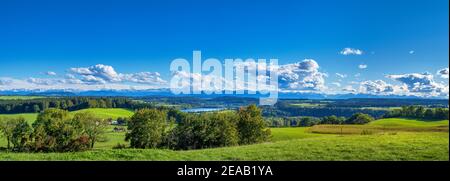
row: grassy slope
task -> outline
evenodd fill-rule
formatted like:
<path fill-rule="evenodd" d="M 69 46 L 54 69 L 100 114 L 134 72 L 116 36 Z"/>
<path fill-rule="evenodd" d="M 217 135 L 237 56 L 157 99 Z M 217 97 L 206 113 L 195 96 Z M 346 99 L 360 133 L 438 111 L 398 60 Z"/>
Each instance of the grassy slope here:
<path fill-rule="evenodd" d="M 369 125 L 383 126 L 396 127 L 425 127 L 444 126 L 448 126 L 449 124 L 449 120 L 425 121 L 411 119 L 399 118 L 389 118 L 387 119 L 383 119 L 379 120 L 369 123 Z"/>
<path fill-rule="evenodd" d="M 344 136 L 330 135 L 324 136 L 290 140 L 244 146 L 200 150 L 184 151 L 177 151 L 154 149 L 149 149 L 97 150 L 75 153 L 36 153 L 32 154 L 22 153 L 0 153 L 0 160 L 449 160 L 449 144 L 448 133 L 400 133 L 396 135 L 383 134 L 385 135 L 360 135 Z"/>
<path fill-rule="evenodd" d="M 0 114 L 0 117 L 8 118 L 21 117 L 25 118 L 26 121 L 30 124 L 31 124 L 35 121 L 37 117 L 37 113 L 24 113 L 20 114 Z"/>
<path fill-rule="evenodd" d="M 133 112 L 129 110 L 125 109 L 117 108 L 110 108 L 106 109 L 100 108 L 89 108 L 91 109 L 86 109 L 70 112 L 71 115 L 82 112 L 92 112 L 96 114 L 99 117 L 104 119 L 109 118 L 116 119 L 119 117 L 131 117 L 133 114 Z M 23 113 L 21 114 L 0 114 L 0 117 L 17 117 L 21 116 L 23 117 L 30 123 L 34 122 L 36 119 L 38 114 L 36 113 Z"/>
<path fill-rule="evenodd" d="M 73 114 L 87 112 L 92 112 L 96 114 L 99 117 L 103 119 L 112 118 L 112 119 L 116 119 L 119 117 L 131 117 L 134 113 L 135 112 L 126 109 L 116 108 L 106 108 L 108 109 L 100 108 L 91 108 L 89 109 L 85 109 L 72 112 L 70 113 Z"/>
<path fill-rule="evenodd" d="M 365 131 L 371 133 L 382 133 L 389 132 L 393 133 L 400 132 L 444 132 L 448 133 L 449 127 L 449 120 L 438 120 L 434 121 L 418 120 L 402 118 L 390 118 L 388 119 L 381 119 L 370 123 L 365 125 L 316 125 L 308 130 L 313 133 L 338 134 L 361 134 Z"/>
<path fill-rule="evenodd" d="M 311 133 L 310 128 L 301 128 L 272 128 L 272 142 L 260 144 L 244 146 L 200 150 L 182 151 L 178 151 L 155 149 L 149 149 L 145 150 L 135 149 L 112 150 L 111 148 L 118 143 L 127 144 L 123 141 L 124 133 L 115 133 L 111 131 L 107 132 L 108 142 L 97 143 L 94 150 L 84 152 L 72 153 L 10 153 L 0 152 L 0 160 L 449 160 L 449 132 L 399 132 L 395 134 L 383 133 L 379 133 L 371 135 L 348 135 L 342 136 L 331 134 L 317 134 Z M 376 121 L 366 126 L 378 126 L 398 128 L 399 127 L 403 128 L 408 127 L 408 125 L 425 127 L 448 126 L 448 121 L 425 122 L 413 120 L 401 119 L 386 119 Z M 117 112 L 119 111 L 105 110 L 94 110 L 105 115 L 112 115 L 107 112 Z M 0 145 L 3 145 L 3 139 L 0 139 Z"/>

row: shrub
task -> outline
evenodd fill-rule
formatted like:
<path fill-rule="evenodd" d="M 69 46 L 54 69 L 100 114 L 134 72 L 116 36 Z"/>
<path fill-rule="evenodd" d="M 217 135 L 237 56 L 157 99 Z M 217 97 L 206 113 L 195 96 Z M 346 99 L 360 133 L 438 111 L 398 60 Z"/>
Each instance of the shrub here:
<path fill-rule="evenodd" d="M 363 131 L 362 129 L 361 135 L 372 135 L 373 133 L 371 130 L 365 129 Z"/>
<path fill-rule="evenodd" d="M 102 137 L 104 135 L 106 127 L 108 126 L 108 121 L 97 117 L 92 113 L 91 112 L 87 112 L 83 113 L 76 113 L 73 119 L 73 122 L 81 125 L 83 132 L 83 134 L 86 134 L 86 136 L 90 145 L 90 148 L 93 148 L 96 141 L 99 141 L 103 139 L 107 139 Z"/>
<path fill-rule="evenodd" d="M 89 143 L 79 141 L 81 136 L 83 136 L 83 131 L 81 122 L 75 119 L 71 119 L 67 111 L 59 109 L 46 109 L 43 113 L 39 114 L 37 120 L 33 124 L 33 136 L 34 142 L 33 146 L 36 151 L 55 151 L 59 152 L 66 151 L 78 151 L 78 148 L 83 148 L 83 146 L 75 146 L 71 145 L 76 142 L 79 144 L 87 144 Z"/>
<path fill-rule="evenodd" d="M 20 151 L 25 151 L 30 149 L 31 143 L 32 128 L 31 127 L 25 120 L 24 118 L 18 118 L 17 122 L 13 131 L 12 138 L 11 142 L 13 143 L 14 147 L 15 150 Z"/>
<path fill-rule="evenodd" d="M 161 111 L 156 109 L 141 109 L 136 112 L 128 123 L 128 129 L 129 131 L 126 135 L 126 140 L 130 142 L 130 146 L 134 148 L 156 148 L 162 143 L 165 132 L 168 125 L 167 118 L 167 114 L 165 111 Z"/>
<path fill-rule="evenodd" d="M 266 128 L 266 124 L 265 124 L 261 114 L 261 110 L 255 105 L 251 105 L 247 107 L 241 108 L 238 112 L 238 119 L 237 126 L 239 137 L 239 144 L 243 145 L 244 144 L 250 144 L 263 142 L 269 139 L 270 135 L 270 129 Z"/>
<path fill-rule="evenodd" d="M 374 121 L 374 118 L 367 114 L 359 113 L 357 113 L 353 115 L 352 116 L 344 122 L 347 124 L 366 124 L 372 121 Z"/>
<path fill-rule="evenodd" d="M 182 118 L 180 122 L 172 131 L 170 135 L 169 134 L 166 143 L 167 147 L 177 149 L 197 149 L 219 147 L 237 145 L 239 140 L 236 126 L 237 118 L 234 113 L 205 113 L 201 114 L 198 114 L 186 116 Z"/>
<path fill-rule="evenodd" d="M 126 146 L 128 145 L 119 143 L 117 144 L 112 148 L 115 149 L 124 149 L 128 147 Z"/>

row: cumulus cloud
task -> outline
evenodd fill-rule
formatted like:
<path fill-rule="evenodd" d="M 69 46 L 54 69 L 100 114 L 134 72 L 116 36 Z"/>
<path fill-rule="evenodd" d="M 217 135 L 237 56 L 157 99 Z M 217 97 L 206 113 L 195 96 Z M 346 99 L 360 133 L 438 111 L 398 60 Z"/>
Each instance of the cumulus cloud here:
<path fill-rule="evenodd" d="M 319 64 L 315 60 L 311 59 L 305 59 L 305 60 L 292 64 L 288 64 L 280 66 L 277 71 L 279 76 L 279 84 L 280 88 L 284 89 L 293 90 L 321 90 L 325 88 L 325 80 L 326 74 L 319 71 Z"/>
<path fill-rule="evenodd" d="M 267 75 L 258 75 L 260 74 L 253 75 L 258 80 L 262 80 L 266 81 L 270 79 L 269 75 L 272 71 L 276 71 L 278 75 L 278 87 L 280 91 L 319 91 L 325 89 L 325 80 L 326 74 L 319 71 L 319 65 L 314 59 L 306 59 L 296 63 L 274 66 L 276 65 L 268 65 L 264 63 L 250 62 L 246 62 L 236 63 L 235 66 L 236 70 L 247 70 L 246 73 L 255 73 L 265 71 Z M 193 82 L 208 81 L 215 79 L 218 79 L 225 84 L 234 84 L 233 81 L 238 81 L 236 85 L 242 85 L 247 87 L 236 87 L 237 90 L 247 89 L 250 87 L 257 87 L 250 85 L 253 83 L 246 82 L 242 82 L 236 76 L 234 80 L 226 80 L 221 77 L 215 77 L 211 75 L 206 75 L 190 73 L 182 71 L 176 71 L 171 74 L 183 79 L 187 78 Z M 184 85 L 180 85 L 183 87 L 189 86 L 189 82 Z M 195 87 L 201 85 L 191 85 Z M 268 89 L 272 89 L 269 85 Z"/>
<path fill-rule="evenodd" d="M 361 64 L 357 67 L 360 69 L 366 69 L 368 66 L 365 64 Z"/>
<path fill-rule="evenodd" d="M 409 74 L 389 75 L 385 76 L 387 77 L 400 82 L 407 86 L 408 91 L 423 96 L 447 96 L 448 98 L 448 85 L 446 85 L 439 83 L 435 82 L 434 79 L 433 75 L 429 73 L 413 73 Z"/>
<path fill-rule="evenodd" d="M 441 78 L 448 79 L 449 79 L 449 68 L 445 68 L 437 71 L 437 76 L 438 74 Z"/>
<path fill-rule="evenodd" d="M 394 86 L 388 84 L 382 80 L 377 80 L 373 81 L 369 80 L 370 81 L 364 81 L 360 83 L 360 92 L 365 93 L 383 94 L 388 93 L 393 93 L 394 91 Z"/>
<path fill-rule="evenodd" d="M 363 51 L 359 49 L 351 48 L 345 48 L 339 52 L 341 53 L 339 54 L 346 55 L 362 55 L 363 53 Z"/>
<path fill-rule="evenodd" d="M 70 70 L 71 74 L 68 74 L 72 77 L 69 79 L 75 79 L 76 76 L 80 76 L 82 82 L 93 84 L 118 83 L 121 82 L 128 82 L 144 84 L 164 84 L 167 82 L 162 79 L 160 74 L 157 72 L 142 72 L 129 74 L 117 73 L 113 67 L 108 65 L 99 64 L 89 67 L 71 68 Z"/>

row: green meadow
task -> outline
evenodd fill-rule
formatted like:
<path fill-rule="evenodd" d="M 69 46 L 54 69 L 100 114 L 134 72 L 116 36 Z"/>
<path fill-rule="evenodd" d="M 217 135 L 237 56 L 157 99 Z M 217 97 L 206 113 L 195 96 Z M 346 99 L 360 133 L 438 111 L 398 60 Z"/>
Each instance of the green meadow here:
<path fill-rule="evenodd" d="M 19 153 L 0 151 L 0 160 L 263 160 L 384 160 L 449 160 L 449 145 L 448 120 L 439 120 L 433 121 L 396 118 L 378 120 L 365 125 L 319 125 L 311 127 L 271 128 L 272 136 L 270 142 L 252 145 L 185 151 L 179 151 L 160 149 L 112 149 L 117 143 L 128 144 L 124 140 L 125 132 L 113 132 L 114 126 L 109 126 L 104 140 L 96 144 L 93 150 L 81 152 L 57 153 Z M 91 111 L 104 118 L 130 117 L 134 112 L 124 109 L 87 109 L 70 113 Z M 1 116 L 22 116 L 31 122 L 36 118 L 36 114 L 17 114 L 15 115 L 0 115 Z M 5 139 L 0 139 L 0 147 L 5 147 L 6 143 Z"/>
<path fill-rule="evenodd" d="M 0 96 L 0 100 L 28 100 L 41 98 L 45 98 L 46 97 L 38 96 Z"/>

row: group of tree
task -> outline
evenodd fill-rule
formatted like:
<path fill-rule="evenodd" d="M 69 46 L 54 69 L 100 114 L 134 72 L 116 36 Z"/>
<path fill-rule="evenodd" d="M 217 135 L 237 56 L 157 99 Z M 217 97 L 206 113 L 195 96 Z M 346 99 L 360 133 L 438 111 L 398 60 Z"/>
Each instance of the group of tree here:
<path fill-rule="evenodd" d="M 266 128 L 260 109 L 256 105 L 252 105 L 242 108 L 236 112 L 225 112 L 186 114 L 178 114 L 178 122 L 173 115 L 169 115 L 166 110 L 150 109 L 143 109 L 138 111 L 133 115 L 128 123 L 128 128 L 129 132 L 126 135 L 126 140 L 130 142 L 130 146 L 134 148 L 150 148 L 189 149 L 197 149 L 250 144 L 263 142 L 269 139 L 270 133 L 270 129 Z"/>
<path fill-rule="evenodd" d="M 41 98 L 26 100 L 0 100 L 0 114 L 28 113 L 38 113 L 50 108 L 62 109 L 65 110 L 72 111 L 89 108 L 120 108 L 135 109 L 150 108 L 154 106 L 150 103 L 146 103 L 141 101 L 135 101 L 128 98 L 116 97 L 63 97 L 55 98 L 48 97 L 50 98 Z"/>
<path fill-rule="evenodd" d="M 387 118 L 398 117 L 403 117 L 414 118 L 425 119 L 448 120 L 449 118 L 449 109 L 447 108 L 427 108 L 423 106 L 404 106 L 400 108 L 402 109 L 395 109 L 390 111 L 383 116 Z"/>
<path fill-rule="evenodd" d="M 342 117 L 349 117 L 356 113 L 362 113 L 370 115 L 377 118 L 382 117 L 388 110 L 356 107 L 342 107 L 320 106 L 305 107 L 299 106 L 294 106 L 290 103 L 281 101 L 274 106 L 267 106 L 263 107 L 263 115 L 266 117 L 296 117 L 300 116 L 317 117 L 335 116 Z"/>
<path fill-rule="evenodd" d="M 106 127 L 108 125 L 107 121 L 96 117 L 94 114 L 88 112 L 86 113 L 76 113 L 73 117 L 69 115 L 68 111 L 59 109 L 48 109 L 39 114 L 35 122 L 31 126 L 23 117 L 15 118 L 1 118 L 4 120 L 0 120 L 0 128 L 2 135 L 7 139 L 7 148 L 10 150 L 25 152 L 57 152 L 78 151 L 93 148 L 95 143 L 102 138 Z"/>
<path fill-rule="evenodd" d="M 348 118 L 342 117 L 338 117 L 333 115 L 331 116 L 325 116 L 321 118 L 305 116 L 299 117 L 270 117 L 265 120 L 267 125 L 273 127 L 308 127 L 321 124 L 365 124 L 370 122 L 374 120 L 375 119 L 371 116 L 367 114 L 361 113 L 356 113 L 354 114 Z"/>

